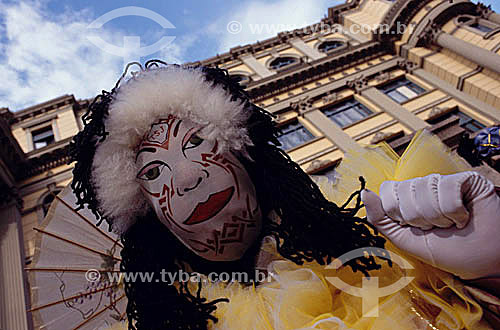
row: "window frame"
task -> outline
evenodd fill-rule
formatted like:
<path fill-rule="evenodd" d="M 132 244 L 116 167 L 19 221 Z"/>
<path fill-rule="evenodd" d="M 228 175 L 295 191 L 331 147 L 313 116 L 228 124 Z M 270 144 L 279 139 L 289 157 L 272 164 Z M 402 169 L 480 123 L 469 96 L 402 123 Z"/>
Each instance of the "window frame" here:
<path fill-rule="evenodd" d="M 290 147 L 288 150 L 279 138 L 285 135 L 285 134 L 281 135 L 277 137 L 278 141 L 282 144 L 280 147 L 281 148 L 288 153 L 289 152 L 296 149 L 297 148 L 304 146 L 316 140 L 322 138 L 317 136 L 314 133 L 307 129 L 307 127 L 300 121 L 298 117 L 296 117 L 281 123 L 279 123 L 277 127 L 280 133 L 282 133 L 283 127 L 289 125 L 299 124 L 302 128 L 310 137 L 308 140 Z M 297 130 L 296 128 L 295 131 Z"/>
<path fill-rule="evenodd" d="M 348 47 L 348 41 L 340 38 L 321 38 L 314 46 L 314 48 L 319 52 L 326 55 L 337 52 Z M 326 43 L 327 42 L 339 42 L 343 44 L 338 47 L 331 49 L 327 51 L 321 51 L 319 47 L 324 43 Z"/>
<path fill-rule="evenodd" d="M 329 105 L 324 106 L 320 109 L 323 114 L 342 129 L 345 129 L 366 119 L 374 115 L 376 111 L 374 111 L 364 104 L 359 100 L 354 97 L 349 97 L 351 98 L 344 99 L 337 102 L 328 104 Z M 350 122 L 344 125 L 334 120 L 335 119 L 331 118 L 337 114 L 342 113 L 348 110 L 353 108 L 358 105 L 361 106 L 362 110 L 367 110 L 368 113 L 365 112 L 360 119 L 352 120 L 346 113 L 346 116 Z M 334 107 L 339 107 L 340 105 L 340 109 L 336 109 L 333 113 L 329 114 L 325 112 Z M 358 114 L 360 114 L 357 108 L 353 110 Z M 346 105 L 349 103 L 352 103 L 351 106 Z M 348 107 L 344 109 L 343 107 Z"/>
<path fill-rule="evenodd" d="M 488 20 L 470 15 L 461 15 L 456 17 L 454 21 L 455 25 L 459 27 L 462 27 L 471 32 L 481 36 L 485 39 L 488 39 L 490 36 L 500 32 L 500 25 Z M 478 24 L 491 29 L 490 31 L 483 31 L 471 25 Z M 458 21 L 462 18 L 467 18 L 468 20 L 464 22 Z"/>
<path fill-rule="evenodd" d="M 57 123 L 56 118 L 51 119 L 51 120 L 39 123 L 39 124 L 23 128 L 26 132 L 28 151 L 29 152 L 37 150 L 41 150 L 44 148 L 46 148 L 60 140 L 59 131 L 58 133 L 57 127 Z M 52 131 L 54 138 L 54 142 L 49 144 L 46 146 L 39 148 L 35 148 L 33 132 L 46 128 L 46 127 L 50 127 Z"/>
<path fill-rule="evenodd" d="M 464 111 L 457 106 L 454 106 L 441 112 L 433 116 L 427 117 L 426 121 L 431 124 L 435 124 L 442 121 L 447 119 L 451 116 L 455 116 L 459 118 L 459 126 L 466 131 L 472 134 L 476 133 L 483 128 L 487 127 L 487 125 L 482 123 L 482 122 L 472 116 L 466 111 Z M 472 123 L 479 127 L 478 129 L 474 130 L 470 130 L 465 127 L 465 125 Z M 466 123 L 460 123 L 464 119 L 458 114 L 461 114 L 469 119 Z"/>
<path fill-rule="evenodd" d="M 240 82 L 240 84 L 241 86 L 245 88 L 247 85 L 253 81 L 250 73 L 249 72 L 241 71 L 228 71 L 230 77 L 231 76 L 240 76 L 244 77 L 242 85 Z"/>
<path fill-rule="evenodd" d="M 404 75 L 392 80 L 384 83 L 376 87 L 378 90 L 395 102 L 401 105 L 417 98 L 429 91 L 428 89 L 420 85 L 414 81 Z M 408 97 L 399 91 L 396 90 L 401 87 L 406 87 L 416 94 L 416 95 L 412 97 Z M 386 86 L 397 83 L 404 80 L 405 83 L 391 89 L 390 91 L 384 90 Z M 389 94 L 395 91 L 406 99 L 401 101 L 394 98 Z M 408 87 L 408 85 L 413 85 L 417 87 L 423 91 L 417 91 L 412 88 Z"/>
<path fill-rule="evenodd" d="M 267 60 L 266 65 L 267 68 L 275 72 L 280 72 L 288 69 L 294 66 L 298 65 L 302 63 L 302 58 L 296 54 L 291 54 L 286 53 L 282 54 L 278 54 L 277 56 L 272 56 Z M 294 59 L 294 62 L 283 66 L 279 68 L 273 68 L 271 64 L 276 60 L 280 59 L 281 58 L 290 58 Z"/>
<path fill-rule="evenodd" d="M 63 191 L 64 187 L 58 186 L 56 186 L 54 182 L 48 186 L 46 191 L 39 197 L 36 206 L 36 211 L 38 219 L 38 224 L 41 225 L 44 221 L 49 209 L 55 198 L 50 203 L 47 208 L 47 213 L 44 214 L 44 204 L 45 199 L 51 195 L 54 192 L 56 195 Z"/>

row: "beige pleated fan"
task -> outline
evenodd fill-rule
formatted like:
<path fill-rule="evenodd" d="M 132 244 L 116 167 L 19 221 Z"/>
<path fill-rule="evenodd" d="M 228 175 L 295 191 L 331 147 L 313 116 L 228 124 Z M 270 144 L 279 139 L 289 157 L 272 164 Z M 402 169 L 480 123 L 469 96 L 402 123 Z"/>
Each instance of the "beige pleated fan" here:
<path fill-rule="evenodd" d="M 115 234 L 95 226 L 96 220 L 92 213 L 87 209 L 77 211 L 76 200 L 69 185 L 55 198 L 40 228 L 35 228 L 37 235 L 34 261 L 27 270 L 31 294 L 31 306 L 29 310 L 33 316 L 35 329 L 53 330 L 70 329 L 104 329 L 126 318 L 127 299 L 119 276 L 120 252 L 123 247 Z"/>

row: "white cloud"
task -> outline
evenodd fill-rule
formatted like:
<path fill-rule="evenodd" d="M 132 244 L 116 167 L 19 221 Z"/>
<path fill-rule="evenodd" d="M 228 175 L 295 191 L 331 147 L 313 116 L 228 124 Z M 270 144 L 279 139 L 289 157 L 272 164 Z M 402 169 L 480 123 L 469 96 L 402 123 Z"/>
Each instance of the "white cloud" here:
<path fill-rule="evenodd" d="M 298 0 L 280 0 L 272 3 L 261 1 L 244 2 L 241 6 L 236 8 L 209 26 L 207 32 L 217 38 L 219 52 L 227 52 L 231 48 L 239 45 L 243 45 L 266 39 L 277 35 L 278 32 L 296 29 L 318 22 L 327 14 L 327 8 L 345 1 L 319 0 L 312 0 L 308 1 Z M 231 33 L 227 30 L 231 28 L 235 32 L 241 27 L 241 32 L 237 33 Z"/>
<path fill-rule="evenodd" d="M 73 94 L 78 98 L 87 98 L 97 95 L 102 89 L 111 90 L 123 69 L 123 58 L 104 52 L 87 40 L 89 33 L 87 27 L 96 17 L 88 11 L 74 12 L 67 11 L 63 14 L 48 16 L 44 15 L 45 10 L 39 2 L 21 1 L 16 4 L 0 5 L 0 22 L 4 21 L 0 28 L 0 107 L 6 106 L 15 111 L 65 94 Z M 182 62 L 182 37 L 161 51 L 161 55 L 169 62 Z M 123 40 L 124 34 L 120 31 L 102 27 L 98 32 L 101 38 L 118 46 Z"/>

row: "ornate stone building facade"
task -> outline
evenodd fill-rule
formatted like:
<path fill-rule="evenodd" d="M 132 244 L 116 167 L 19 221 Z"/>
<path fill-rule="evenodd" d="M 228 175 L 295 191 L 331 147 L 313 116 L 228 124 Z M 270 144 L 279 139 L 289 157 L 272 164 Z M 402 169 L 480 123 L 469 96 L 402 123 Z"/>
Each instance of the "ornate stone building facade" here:
<path fill-rule="evenodd" d="M 426 128 L 438 135 L 448 145 L 453 148 L 464 131 L 475 132 L 500 121 L 500 16 L 481 4 L 477 5 L 465 0 L 352 0 L 344 4 L 329 8 L 327 16 L 316 24 L 292 31 L 280 33 L 275 37 L 252 44 L 233 48 L 227 53 L 192 64 L 214 65 L 226 69 L 244 84 L 253 101 L 275 114 L 282 130 L 281 142 L 292 158 L 311 174 L 327 174 L 342 158 L 344 152 L 361 148 L 366 144 L 386 141 L 398 152 L 402 151 L 417 130 Z M 0 138 L 2 142 L 0 177 L 1 192 L 0 229 L 0 329 L 25 329 L 31 327 L 30 315 L 25 312 L 30 303 L 25 267 L 29 264 L 35 248 L 35 235 L 33 229 L 41 224 L 53 194 L 71 181 L 71 164 L 67 164 L 67 148 L 71 137 L 82 128 L 81 118 L 90 100 L 76 100 L 72 95 L 62 97 L 16 112 L 0 109 Z"/>

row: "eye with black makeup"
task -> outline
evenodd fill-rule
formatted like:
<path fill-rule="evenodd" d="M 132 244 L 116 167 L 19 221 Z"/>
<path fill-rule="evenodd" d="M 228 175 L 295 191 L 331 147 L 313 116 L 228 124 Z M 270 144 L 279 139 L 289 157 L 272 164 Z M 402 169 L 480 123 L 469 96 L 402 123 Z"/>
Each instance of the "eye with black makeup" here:
<path fill-rule="evenodd" d="M 143 166 L 136 177 L 137 179 L 149 181 L 154 180 L 159 177 L 164 168 L 166 167 L 170 169 L 169 165 L 159 160 L 155 160 Z"/>
<path fill-rule="evenodd" d="M 186 150 L 195 148 L 202 144 L 204 140 L 205 139 L 200 138 L 195 132 L 194 135 L 193 133 L 187 142 L 186 142 L 182 148 L 182 149 L 183 154 Z"/>

